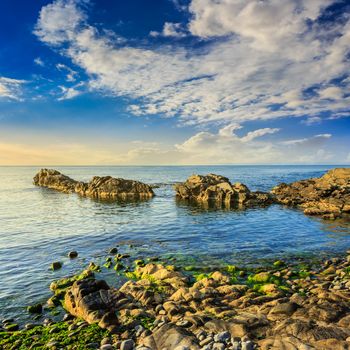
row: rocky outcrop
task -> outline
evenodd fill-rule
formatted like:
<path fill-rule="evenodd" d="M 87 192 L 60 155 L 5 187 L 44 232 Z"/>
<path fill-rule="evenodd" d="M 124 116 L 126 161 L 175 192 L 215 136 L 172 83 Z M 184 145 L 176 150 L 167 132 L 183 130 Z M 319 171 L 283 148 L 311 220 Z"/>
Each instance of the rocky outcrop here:
<path fill-rule="evenodd" d="M 219 175 L 209 174 L 205 176 L 201 175 L 192 175 L 183 183 L 175 185 L 176 194 L 178 198 L 204 204 L 211 206 L 231 208 L 240 208 L 256 206 L 268 205 L 272 203 L 272 198 L 270 194 L 262 192 L 251 192 L 245 184 L 237 183 L 231 184 L 228 178 Z"/>
<path fill-rule="evenodd" d="M 120 199 L 125 200 L 131 200 L 148 199 L 153 197 L 154 193 L 151 186 L 141 182 L 119 178 L 114 178 L 110 176 L 101 177 L 95 176 L 89 183 L 80 182 L 60 173 L 59 171 L 51 169 L 41 169 L 37 175 L 36 174 L 33 180 L 35 185 L 49 188 L 66 193 L 77 193 L 82 196 L 99 199 L 112 200 Z"/>
<path fill-rule="evenodd" d="M 350 256 L 345 259 L 334 259 L 327 261 L 317 270 L 308 269 L 306 277 L 300 277 L 305 271 L 296 272 L 295 267 L 284 266 L 244 277 L 239 285 L 232 275 L 233 268 L 223 271 L 216 271 L 205 275 L 195 283 L 183 272 L 174 270 L 174 266 L 150 263 L 125 274 L 131 279 L 120 288 L 109 288 L 106 283 L 90 278 L 75 282 L 68 290 L 65 297 L 65 308 L 72 314 L 90 323 L 97 323 L 123 339 L 130 338 L 141 349 L 229 349 L 320 349 L 329 350 L 350 348 L 350 274 Z M 274 293 L 260 287 L 264 285 L 275 285 Z"/>
<path fill-rule="evenodd" d="M 321 215 L 327 219 L 331 219 L 339 217 L 346 213 L 350 213 L 350 168 L 337 168 L 329 171 L 321 177 L 298 181 L 288 184 L 283 183 L 273 188 L 271 192 L 275 197 L 275 201 L 281 204 L 303 208 L 305 214 L 310 215 Z"/>

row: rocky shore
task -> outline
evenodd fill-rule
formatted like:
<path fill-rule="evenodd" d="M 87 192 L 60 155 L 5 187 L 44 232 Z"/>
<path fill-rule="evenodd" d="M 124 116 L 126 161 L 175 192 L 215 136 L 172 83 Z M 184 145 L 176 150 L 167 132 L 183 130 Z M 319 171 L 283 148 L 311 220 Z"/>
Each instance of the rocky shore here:
<path fill-rule="evenodd" d="M 321 216 L 325 219 L 335 219 L 350 213 L 350 168 L 336 168 L 329 171 L 321 177 L 303 180 L 288 184 L 283 183 L 276 186 L 269 192 L 251 192 L 246 185 L 239 183 L 232 184 L 228 178 L 219 175 L 211 174 L 205 176 L 199 175 L 194 175 L 190 177 L 183 183 L 175 185 L 176 196 L 181 199 L 210 206 L 241 209 L 258 206 L 266 206 L 272 204 L 280 204 L 288 206 L 301 208 L 306 215 L 316 215 Z"/>
<path fill-rule="evenodd" d="M 21 330 L 11 321 L 3 320 L 4 332 L 0 333 L 0 349 L 70 349 L 175 350 L 274 349 L 348 349 L 350 345 L 350 255 L 325 261 L 321 264 L 309 265 L 289 265 L 277 260 L 271 266 L 252 269 L 230 265 L 210 271 L 189 266 L 165 265 L 166 263 L 139 260 L 133 261 L 127 256 L 117 254 L 106 258 L 106 263 L 100 267 L 93 263 L 81 274 L 52 283 L 51 288 L 54 294 L 47 304 L 51 308 L 64 306 L 67 313 L 61 322 L 45 320 L 43 325 L 26 325 L 26 329 Z M 114 267 L 116 271 L 115 279 L 127 280 L 120 288 L 111 287 L 104 281 L 97 278 L 99 269 L 110 269 Z"/>
<path fill-rule="evenodd" d="M 108 176 L 102 177 L 94 176 L 90 182 L 86 183 L 72 179 L 56 170 L 50 169 L 41 169 L 35 176 L 33 180 L 34 184 L 38 186 L 45 187 L 66 193 L 76 193 L 82 196 L 87 197 L 106 200 L 116 200 L 114 199 L 131 200 L 148 199 L 153 197 L 154 193 L 152 187 L 144 183 L 138 181 L 130 180 Z"/>

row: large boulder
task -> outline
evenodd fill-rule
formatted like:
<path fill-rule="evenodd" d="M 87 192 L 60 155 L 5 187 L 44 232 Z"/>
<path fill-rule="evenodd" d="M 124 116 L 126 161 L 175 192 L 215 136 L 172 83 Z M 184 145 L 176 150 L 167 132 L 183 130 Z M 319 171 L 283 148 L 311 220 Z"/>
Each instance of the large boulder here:
<path fill-rule="evenodd" d="M 42 169 L 34 176 L 33 180 L 34 184 L 38 186 L 50 188 L 62 192 L 66 193 L 70 193 L 75 192 L 75 188 L 78 183 L 78 181 L 72 179 L 56 170 L 52 169 Z"/>
<path fill-rule="evenodd" d="M 119 178 L 114 178 L 110 176 L 101 177 L 95 176 L 89 183 L 80 182 L 60 173 L 59 171 L 51 169 L 41 169 L 38 174 L 36 174 L 33 180 L 35 185 L 49 188 L 68 193 L 77 193 L 82 196 L 93 198 L 114 200 L 118 199 L 127 200 L 131 200 L 148 199 L 153 197 L 154 193 L 151 186 L 141 182 Z"/>
<path fill-rule="evenodd" d="M 261 205 L 267 205 L 272 203 L 272 198 L 270 194 L 262 192 L 251 192 L 246 185 L 239 183 L 231 184 L 228 178 L 214 174 L 209 174 L 207 175 L 192 175 L 183 183 L 175 185 L 176 194 L 178 198 L 204 204 L 212 206 L 239 208 Z"/>
<path fill-rule="evenodd" d="M 271 192 L 275 197 L 275 199 L 278 203 L 293 206 L 297 206 L 303 209 L 305 214 L 310 215 L 321 215 L 325 218 L 334 218 L 342 216 L 343 213 L 350 213 L 350 168 L 337 168 L 329 171 L 321 177 L 298 181 L 288 184 L 283 183 L 273 188 Z"/>

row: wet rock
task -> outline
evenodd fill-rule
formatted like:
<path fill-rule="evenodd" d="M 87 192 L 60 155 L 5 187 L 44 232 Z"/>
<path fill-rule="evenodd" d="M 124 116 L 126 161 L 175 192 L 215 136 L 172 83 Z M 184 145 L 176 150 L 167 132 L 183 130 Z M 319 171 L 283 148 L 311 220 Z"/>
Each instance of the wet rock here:
<path fill-rule="evenodd" d="M 33 305 L 27 307 L 27 311 L 30 313 L 34 313 L 38 314 L 42 313 L 42 309 L 43 310 L 41 303 Z"/>
<path fill-rule="evenodd" d="M 257 192 L 251 192 L 245 184 L 237 183 L 231 184 L 228 178 L 219 175 L 209 174 L 205 176 L 201 175 L 193 175 L 187 179 L 184 183 L 177 184 L 175 187 L 177 197 L 182 199 L 196 202 L 212 206 L 239 208 L 260 205 L 267 205 L 272 203 L 272 198 L 269 193 Z"/>
<path fill-rule="evenodd" d="M 68 253 L 68 257 L 71 259 L 77 258 L 78 256 L 78 252 L 76 251 L 71 251 Z"/>
<path fill-rule="evenodd" d="M 271 192 L 275 197 L 275 200 L 279 203 L 292 206 L 298 206 L 302 208 L 307 215 L 317 215 L 322 216 L 326 219 L 334 219 L 340 216 L 344 213 L 350 212 L 350 168 L 336 168 L 327 172 L 326 174 L 319 178 L 303 180 L 288 184 L 283 183 L 273 188 Z"/>
<path fill-rule="evenodd" d="M 61 263 L 63 262 L 57 261 L 55 263 L 54 261 L 51 265 L 51 269 L 55 271 L 56 270 L 61 269 L 63 264 Z"/>
<path fill-rule="evenodd" d="M 154 193 L 151 186 L 138 181 L 130 180 L 119 178 L 114 178 L 110 176 L 101 177 L 97 176 L 93 177 L 89 183 L 79 182 L 68 177 L 53 169 L 41 169 L 35 176 L 33 180 L 35 185 L 49 188 L 66 193 L 77 193 L 82 196 L 93 198 L 111 200 L 121 199 L 124 200 L 131 200 L 148 199 L 153 197 Z"/>

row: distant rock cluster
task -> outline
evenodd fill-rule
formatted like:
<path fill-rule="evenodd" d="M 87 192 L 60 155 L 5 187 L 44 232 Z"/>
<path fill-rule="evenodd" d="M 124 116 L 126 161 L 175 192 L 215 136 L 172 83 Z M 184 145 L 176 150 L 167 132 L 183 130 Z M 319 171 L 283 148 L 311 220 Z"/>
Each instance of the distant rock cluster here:
<path fill-rule="evenodd" d="M 108 176 L 102 177 L 94 176 L 91 181 L 87 183 L 74 180 L 56 170 L 50 169 L 41 169 L 34 177 L 34 185 L 50 188 L 65 193 L 77 193 L 82 196 L 99 199 L 112 200 L 118 199 L 129 200 L 148 199 L 153 197 L 154 193 L 151 186 L 141 182 Z"/>
<path fill-rule="evenodd" d="M 345 213 L 350 213 L 350 168 L 338 168 L 328 171 L 323 177 L 298 181 L 288 184 L 283 183 L 273 188 L 271 192 L 274 196 L 277 203 L 284 204 L 290 206 L 297 206 L 303 209 L 305 214 L 310 215 L 319 215 L 326 219 L 334 219 L 341 216 Z"/>
<path fill-rule="evenodd" d="M 269 193 L 261 192 L 251 192 L 246 185 L 239 183 L 231 184 L 228 178 L 219 175 L 209 174 L 205 176 L 199 175 L 192 175 L 183 183 L 175 185 L 176 194 L 179 198 L 199 203 L 203 203 L 207 205 L 219 207 L 234 208 L 243 208 L 247 207 L 268 205 L 273 202 L 272 197 Z"/>
<path fill-rule="evenodd" d="M 241 183 L 231 183 L 228 178 L 217 174 L 199 175 L 192 175 L 185 182 L 174 185 L 177 198 L 202 205 L 220 208 L 242 209 L 259 206 L 266 206 L 274 203 L 303 208 L 305 215 L 318 215 L 326 219 L 335 219 L 343 216 L 343 214 L 350 213 L 350 168 L 334 168 L 321 177 L 297 181 L 290 184 L 282 183 L 275 187 L 270 192 L 250 191 L 248 187 Z M 100 199 L 114 200 L 118 199 L 129 200 L 150 199 L 155 195 L 151 186 L 138 181 L 119 178 L 114 178 L 110 176 L 100 177 L 96 176 L 88 183 L 77 181 L 53 169 L 41 169 L 34 179 L 34 185 L 50 188 L 65 193 L 77 193 L 81 196 Z"/>

